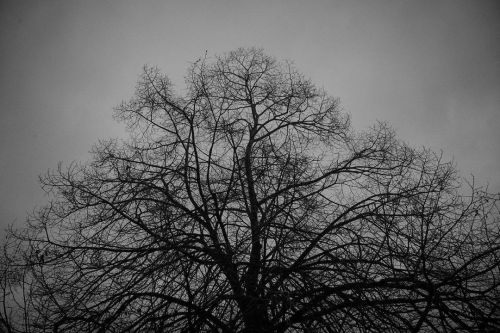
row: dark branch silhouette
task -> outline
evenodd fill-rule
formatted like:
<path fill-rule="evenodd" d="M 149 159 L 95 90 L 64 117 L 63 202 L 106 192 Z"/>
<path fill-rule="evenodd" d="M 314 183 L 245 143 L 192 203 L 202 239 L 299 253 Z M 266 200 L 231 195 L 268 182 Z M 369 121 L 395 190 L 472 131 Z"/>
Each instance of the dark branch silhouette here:
<path fill-rule="evenodd" d="M 25 297 L 18 305 L 27 312 L 17 330 L 33 332 L 360 332 L 427 332 L 492 331 L 500 329 L 500 255 L 498 197 L 460 180 L 453 165 L 431 151 L 412 148 L 398 140 L 386 124 L 377 124 L 361 134 L 351 129 L 348 116 L 340 111 L 339 103 L 299 74 L 290 63 L 277 61 L 256 49 L 239 49 L 210 61 L 206 56 L 192 64 L 186 77 L 187 88 L 182 95 L 175 95 L 171 81 L 156 68 L 145 67 L 133 98 L 116 108 L 116 118 L 128 124 L 132 138 L 126 143 L 107 141 L 96 145 L 92 162 L 61 167 L 42 178 L 43 187 L 53 196 L 52 202 L 29 219 L 30 227 L 16 232 L 4 255 L 22 257 L 4 269 L 15 267 L 22 273 L 15 281 L 25 292 L 8 292 L 7 275 L 1 280 L 5 297 Z M 3 310 L 0 325 L 14 329 L 7 311 Z"/>

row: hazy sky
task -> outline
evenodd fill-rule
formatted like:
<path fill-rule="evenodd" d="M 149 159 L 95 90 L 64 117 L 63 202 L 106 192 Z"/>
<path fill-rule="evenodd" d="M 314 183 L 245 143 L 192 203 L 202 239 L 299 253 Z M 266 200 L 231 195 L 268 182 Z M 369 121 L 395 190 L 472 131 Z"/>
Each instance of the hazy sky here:
<path fill-rule="evenodd" d="M 491 190 L 500 192 L 500 4 L 498 0 L 335 1 L 233 1 L 142 1 L 1 0 L 0 8 L 0 229 L 13 222 L 19 225 L 32 208 L 45 202 L 37 177 L 61 161 L 88 160 L 88 150 L 99 138 L 124 136 L 123 126 L 112 119 L 112 108 L 131 95 L 143 64 L 158 65 L 181 89 L 187 65 L 208 51 L 209 56 L 244 46 L 262 47 L 277 58 L 293 60 L 299 70 L 332 95 L 341 98 L 344 110 L 351 113 L 354 127 L 363 129 L 377 120 L 387 121 L 396 129 L 402 139 L 416 146 L 428 146 L 438 151 L 442 149 L 448 158 L 454 158 L 464 175 L 474 174 L 480 182 L 489 182 Z"/>

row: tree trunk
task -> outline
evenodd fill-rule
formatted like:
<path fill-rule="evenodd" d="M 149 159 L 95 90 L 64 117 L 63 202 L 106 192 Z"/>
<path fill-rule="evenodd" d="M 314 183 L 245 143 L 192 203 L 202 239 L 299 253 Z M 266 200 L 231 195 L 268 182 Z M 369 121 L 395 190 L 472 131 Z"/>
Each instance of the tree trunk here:
<path fill-rule="evenodd" d="M 244 316 L 245 327 L 243 331 L 245 333 L 260 333 L 258 332 L 269 333 L 274 332 L 273 328 L 268 319 L 264 304 L 259 304 L 258 305 L 259 301 L 255 301 L 250 300 L 247 304 L 246 310 Z"/>

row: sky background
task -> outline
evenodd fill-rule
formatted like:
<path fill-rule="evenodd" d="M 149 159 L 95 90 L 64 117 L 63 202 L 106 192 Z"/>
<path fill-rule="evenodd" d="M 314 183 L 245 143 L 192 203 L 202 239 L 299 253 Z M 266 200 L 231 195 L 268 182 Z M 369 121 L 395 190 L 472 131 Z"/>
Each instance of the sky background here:
<path fill-rule="evenodd" d="M 425 146 L 444 153 L 446 159 L 454 159 L 464 176 L 474 174 L 478 182 L 489 185 L 491 191 L 500 192 L 500 1 L 423 0 L 269 1 L 176 1 L 0 0 L 0 235 L 10 223 L 21 226 L 28 212 L 47 201 L 38 184 L 38 176 L 55 167 L 59 161 L 88 160 L 91 147 L 100 139 L 125 136 L 124 125 L 112 120 L 112 107 L 131 97 L 143 64 L 156 65 L 182 90 L 187 67 L 207 50 L 210 57 L 239 47 L 257 46 L 279 59 L 291 59 L 302 73 L 333 96 L 340 98 L 345 111 L 351 114 L 353 126 L 363 130 L 378 120 L 387 121 L 396 130 L 400 138 L 416 147 Z"/>

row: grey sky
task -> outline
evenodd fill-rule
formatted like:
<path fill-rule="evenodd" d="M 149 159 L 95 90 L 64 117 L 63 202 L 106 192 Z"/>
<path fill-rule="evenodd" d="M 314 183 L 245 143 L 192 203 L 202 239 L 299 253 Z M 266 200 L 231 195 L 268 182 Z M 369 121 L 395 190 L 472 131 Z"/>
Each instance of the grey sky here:
<path fill-rule="evenodd" d="M 475 174 L 478 182 L 489 182 L 491 190 L 500 191 L 500 1 L 451 0 L 447 1 L 332 1 L 90 1 L 4 1 L 0 2 L 0 183 L 0 229 L 13 222 L 21 223 L 29 210 L 45 201 L 37 182 L 37 175 L 57 166 L 57 161 L 85 160 L 89 157 L 87 152 L 98 139 L 123 136 L 123 126 L 112 119 L 112 107 L 131 96 L 137 78 L 144 64 L 157 65 L 182 88 L 184 74 L 189 63 L 206 52 L 211 56 L 243 46 L 262 47 L 277 58 L 293 60 L 300 71 L 334 96 L 340 97 L 345 110 L 351 113 L 354 127 L 365 128 L 377 120 L 388 121 L 404 140 L 416 146 L 425 145 L 444 152 L 447 158 L 454 158 L 464 175 Z"/>

